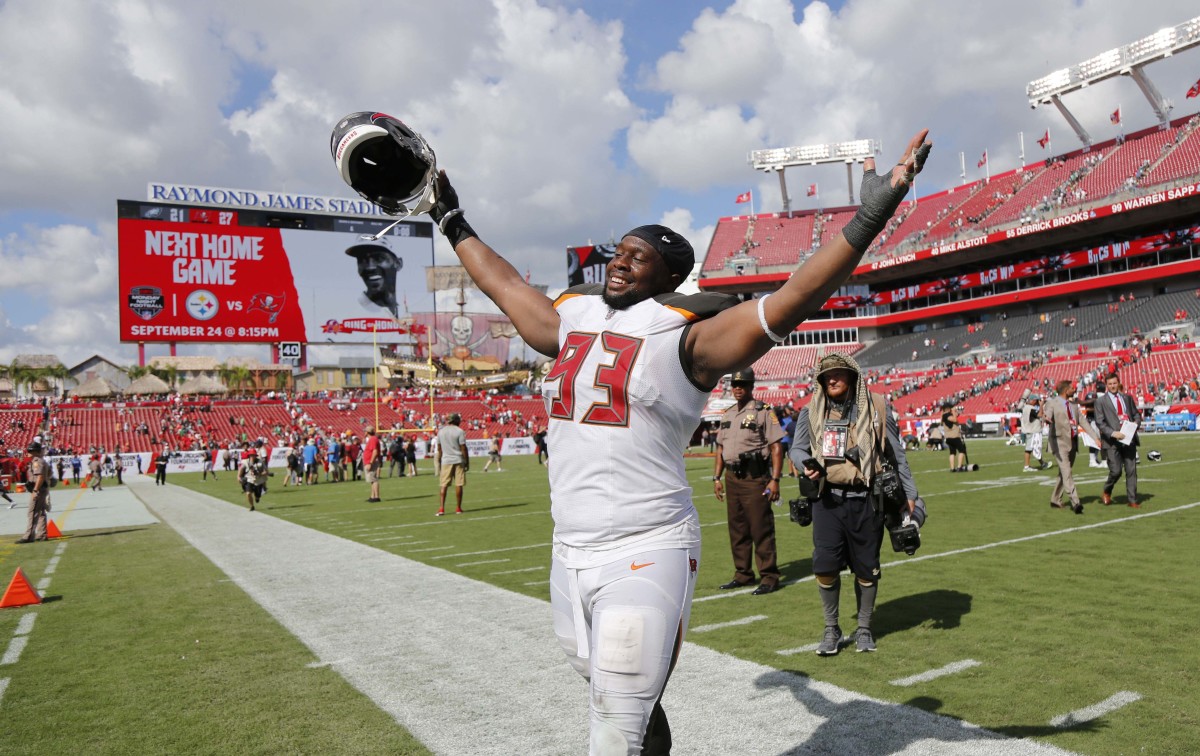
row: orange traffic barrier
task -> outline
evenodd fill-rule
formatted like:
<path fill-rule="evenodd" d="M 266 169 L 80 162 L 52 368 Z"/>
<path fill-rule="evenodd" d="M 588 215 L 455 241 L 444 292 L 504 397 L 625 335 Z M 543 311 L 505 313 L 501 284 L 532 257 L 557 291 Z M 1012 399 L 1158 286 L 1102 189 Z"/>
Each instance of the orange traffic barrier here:
<path fill-rule="evenodd" d="M 29 582 L 22 569 L 18 567 L 8 587 L 0 600 L 0 608 L 17 607 L 42 603 L 42 598 Z"/>
<path fill-rule="evenodd" d="M 49 520 L 47 523 L 46 532 L 47 538 L 53 539 L 62 538 L 63 536 L 61 531 L 53 520 Z"/>

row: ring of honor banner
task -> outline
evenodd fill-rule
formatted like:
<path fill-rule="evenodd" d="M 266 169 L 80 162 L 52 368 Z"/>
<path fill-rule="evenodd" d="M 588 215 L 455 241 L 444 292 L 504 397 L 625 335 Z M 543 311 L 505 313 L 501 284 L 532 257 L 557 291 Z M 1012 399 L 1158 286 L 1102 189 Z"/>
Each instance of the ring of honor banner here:
<path fill-rule="evenodd" d="M 432 224 L 408 220 L 378 241 L 363 240 L 362 234 L 377 232 L 387 225 L 387 220 L 295 214 L 281 215 L 258 211 L 172 206 L 153 203 L 118 201 L 118 243 L 121 341 L 255 343 L 289 341 L 311 343 L 392 343 L 409 340 L 415 329 L 409 312 L 433 310 L 433 295 L 426 290 L 424 270 L 432 261 Z"/>
<path fill-rule="evenodd" d="M 951 276 L 901 288 L 862 296 L 839 296 L 830 298 L 821 309 L 832 310 L 893 304 L 917 298 L 950 294 L 957 291 L 986 286 L 999 282 L 1056 274 L 1062 271 L 1183 247 L 1200 239 L 1200 224 L 1136 239 L 1049 256 L 1014 264 L 1004 264 L 976 272 Z"/>

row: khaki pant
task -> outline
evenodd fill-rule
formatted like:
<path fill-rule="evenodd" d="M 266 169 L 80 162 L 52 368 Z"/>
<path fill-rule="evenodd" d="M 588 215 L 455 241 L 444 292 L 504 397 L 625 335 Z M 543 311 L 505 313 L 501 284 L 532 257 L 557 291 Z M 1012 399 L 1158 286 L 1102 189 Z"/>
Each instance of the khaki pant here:
<path fill-rule="evenodd" d="M 1072 468 L 1077 455 L 1077 446 L 1073 440 L 1072 447 L 1065 456 L 1051 449 L 1057 462 L 1058 472 L 1058 479 L 1051 495 L 1051 503 L 1055 505 L 1061 505 L 1064 493 L 1068 498 L 1072 507 L 1077 507 L 1080 503 L 1078 494 L 1074 480 Z"/>
<path fill-rule="evenodd" d="M 25 540 L 45 539 L 47 534 L 47 516 L 50 504 L 48 487 L 36 494 L 31 493 L 27 521 L 27 529 L 24 536 Z"/>

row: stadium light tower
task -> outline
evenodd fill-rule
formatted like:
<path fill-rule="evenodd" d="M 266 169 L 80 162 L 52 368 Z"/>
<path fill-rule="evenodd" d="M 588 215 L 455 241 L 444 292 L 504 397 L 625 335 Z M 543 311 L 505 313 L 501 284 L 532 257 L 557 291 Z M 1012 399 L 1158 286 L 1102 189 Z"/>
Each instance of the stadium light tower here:
<path fill-rule="evenodd" d="M 1043 104 L 1054 104 L 1085 146 L 1092 143 L 1088 133 L 1061 101 L 1061 96 L 1112 77 L 1126 75 L 1132 78 L 1149 102 L 1160 122 L 1164 124 L 1168 122 L 1173 103 L 1162 96 L 1144 71 L 1148 64 L 1200 44 L 1200 16 L 1173 27 L 1165 28 L 1153 34 L 1121 47 L 1111 49 L 1078 64 L 1055 71 L 1028 84 L 1026 90 L 1031 109 Z"/>
<path fill-rule="evenodd" d="M 790 212 L 790 200 L 787 190 L 785 178 L 785 169 L 789 167 L 845 162 L 847 169 L 849 204 L 854 204 L 852 165 L 879 154 L 881 150 L 879 141 L 871 139 L 860 139 L 850 141 L 797 147 L 775 148 L 752 151 L 749 156 L 748 162 L 754 169 L 769 172 L 778 172 L 783 202 L 783 212 Z"/>

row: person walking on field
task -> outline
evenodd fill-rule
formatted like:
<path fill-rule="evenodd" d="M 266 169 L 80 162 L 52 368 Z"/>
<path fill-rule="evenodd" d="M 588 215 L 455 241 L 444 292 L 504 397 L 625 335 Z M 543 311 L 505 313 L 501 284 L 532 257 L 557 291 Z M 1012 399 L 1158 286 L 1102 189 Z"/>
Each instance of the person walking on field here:
<path fill-rule="evenodd" d="M 373 503 L 381 502 L 380 493 L 380 475 L 383 464 L 383 451 L 381 443 L 374 427 L 368 427 L 366 431 L 367 439 L 364 445 L 362 455 L 362 462 L 364 470 L 364 476 L 370 487 L 370 495 L 367 501 Z"/>
<path fill-rule="evenodd" d="M 462 514 L 463 492 L 469 467 L 469 458 L 465 432 L 460 428 L 461 418 L 456 412 L 450 416 L 446 425 L 438 431 L 436 461 L 439 472 L 439 509 L 435 515 L 440 516 L 445 515 L 445 501 L 448 488 L 454 484 L 456 503 L 456 514 Z"/>
<path fill-rule="evenodd" d="M 1083 508 L 1078 495 L 1073 477 L 1073 465 L 1077 456 L 1080 434 L 1096 439 L 1097 433 L 1088 422 L 1081 408 L 1075 400 L 1076 390 L 1074 382 L 1070 380 L 1062 380 L 1056 385 L 1054 398 L 1047 401 L 1042 411 L 1048 435 L 1049 450 L 1058 462 L 1058 479 L 1051 495 L 1050 507 L 1058 509 L 1066 507 L 1061 498 L 1066 495 L 1075 514 L 1083 514 Z"/>
<path fill-rule="evenodd" d="M 879 176 L 868 158 L 856 216 L 771 295 L 743 304 L 730 295 L 679 295 L 675 290 L 693 271 L 696 255 L 689 241 L 662 224 L 639 225 L 620 238 L 601 283 L 573 287 L 552 300 L 528 283 L 518 269 L 480 239 L 464 217 L 457 193 L 444 172 L 438 174 L 433 218 L 476 285 L 500 308 L 529 347 L 555 360 L 541 386 L 549 411 L 548 444 L 555 458 L 570 461 L 548 466 L 554 530 L 550 590 L 555 633 L 570 664 L 588 681 L 590 693 L 590 749 L 593 754 L 669 754 L 672 737 L 660 699 L 686 633 L 700 555 L 700 530 L 682 455 L 711 391 L 723 376 L 746 367 L 781 342 L 843 284 L 902 201 L 930 150 L 924 129 L 908 144 L 899 164 Z M 332 147 L 344 177 L 362 195 L 387 209 L 401 200 L 403 160 L 359 147 L 363 140 L 385 140 L 398 151 L 408 149 L 407 126 L 384 115 L 367 113 L 344 118 L 333 134 Z M 446 455 L 448 445 L 439 438 L 439 454 Z"/>
<path fill-rule="evenodd" d="M 494 462 L 498 471 L 503 471 L 501 466 L 502 458 L 502 454 L 503 434 L 496 433 L 489 442 L 489 449 L 488 453 L 489 459 L 482 472 L 488 472 Z"/>

